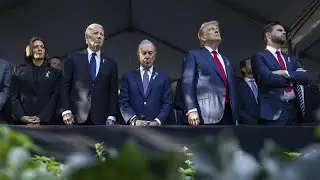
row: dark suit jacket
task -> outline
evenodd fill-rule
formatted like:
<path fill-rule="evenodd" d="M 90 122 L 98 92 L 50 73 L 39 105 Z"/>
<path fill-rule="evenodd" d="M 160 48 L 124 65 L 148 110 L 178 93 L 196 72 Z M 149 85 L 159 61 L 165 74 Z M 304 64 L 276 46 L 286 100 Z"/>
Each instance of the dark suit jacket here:
<path fill-rule="evenodd" d="M 222 76 L 210 52 L 205 48 L 189 51 L 185 57 L 183 62 L 182 75 L 182 87 L 184 96 L 185 104 L 185 112 L 196 107 L 200 117 L 200 121 L 211 124 L 212 123 L 218 123 L 222 118 L 224 114 L 225 104 L 226 87 L 223 80 Z M 234 121 L 238 120 L 238 104 L 237 100 L 236 79 L 235 72 L 232 64 L 230 60 L 226 57 L 222 56 L 226 68 L 229 86 L 229 91 L 231 107 Z"/>
<path fill-rule="evenodd" d="M 161 124 L 165 124 L 170 112 L 172 108 L 172 95 L 170 78 L 165 74 L 155 68 L 154 67 L 146 95 L 144 95 L 143 86 L 140 72 L 139 68 L 135 70 L 122 75 L 121 86 L 119 100 L 119 104 L 121 113 L 125 121 L 128 123 L 129 119 L 135 115 L 140 119 L 149 120 L 153 120 L 157 118 L 161 121 Z"/>
<path fill-rule="evenodd" d="M 21 64 L 23 65 L 18 65 L 13 69 L 12 76 L 10 91 L 11 100 L 12 108 L 12 115 L 14 120 L 16 120 L 16 123 L 21 123 L 20 118 L 24 116 L 37 116 L 40 118 L 41 122 L 50 123 L 53 119 L 56 111 L 61 77 L 61 71 L 57 69 L 53 68 L 48 65 L 43 65 L 39 67 L 32 64 Z"/>
<path fill-rule="evenodd" d="M 244 79 L 242 79 L 237 81 L 237 85 L 239 104 L 239 123 L 241 124 L 250 125 L 254 125 L 258 124 L 259 116 L 259 107 L 257 102 L 251 89 L 247 83 Z"/>
<path fill-rule="evenodd" d="M 275 74 L 272 74 L 272 71 L 280 70 L 280 66 L 277 59 L 273 55 L 270 51 L 266 49 L 253 55 L 251 63 L 252 63 L 252 69 L 255 79 L 257 83 L 259 92 L 260 116 L 261 119 L 272 120 L 277 120 L 281 114 L 282 106 L 282 101 L 280 97 L 283 93 L 285 87 L 290 87 L 291 84 L 304 84 L 308 83 L 308 73 L 296 71 L 301 65 L 296 57 L 288 56 L 282 53 L 287 66 L 288 73 L 290 74 L 290 78 Z"/>
<path fill-rule="evenodd" d="M 319 122 L 320 120 L 319 118 L 317 121 L 316 116 L 316 112 L 319 111 L 320 111 L 320 95 L 319 88 L 315 85 L 309 84 L 304 86 L 304 92 L 305 110 L 305 116 L 301 123 L 306 124 L 315 124 Z"/>
<path fill-rule="evenodd" d="M 0 59 L 0 110 L 1 112 L 3 108 L 7 101 L 9 97 L 9 91 L 11 79 L 11 68 L 10 64 L 6 61 L 2 59 Z"/>
<path fill-rule="evenodd" d="M 88 52 L 85 50 L 83 51 L 71 53 L 66 60 L 64 67 L 61 89 L 61 107 L 60 112 L 63 112 L 67 110 L 71 110 L 75 118 L 75 122 L 82 123 L 88 119 L 89 112 L 91 115 L 91 119 L 95 125 L 105 125 L 108 116 L 112 116 L 116 117 L 117 113 L 118 85 L 118 78 L 117 63 L 101 53 L 101 58 L 99 71 L 94 81 L 90 78 L 89 69 Z"/>

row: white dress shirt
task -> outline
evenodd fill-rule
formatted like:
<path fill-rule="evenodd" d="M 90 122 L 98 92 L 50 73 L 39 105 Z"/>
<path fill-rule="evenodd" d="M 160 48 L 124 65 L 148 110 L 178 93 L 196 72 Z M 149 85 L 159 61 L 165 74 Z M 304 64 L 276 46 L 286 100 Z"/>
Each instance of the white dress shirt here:
<path fill-rule="evenodd" d="M 96 59 L 96 77 L 99 72 L 100 65 L 101 59 L 101 52 L 100 50 L 96 52 L 95 61 Z M 88 65 L 90 64 L 90 60 L 92 56 L 93 51 L 89 48 L 87 48 L 88 56 Z M 65 114 L 72 113 L 72 111 L 71 110 L 67 110 L 63 112 L 62 115 L 63 117 Z M 108 115 L 107 120 L 109 119 L 115 121 L 116 121 L 116 118 L 113 116 L 109 116 Z"/>
<path fill-rule="evenodd" d="M 267 46 L 266 49 L 270 51 L 278 62 L 279 63 L 278 57 L 277 56 L 276 51 L 279 51 L 281 56 L 284 61 L 284 62 L 286 69 L 286 73 L 289 77 L 290 75 L 287 70 L 287 67 L 285 59 L 282 54 L 281 49 L 278 49 L 278 50 L 270 46 Z M 292 100 L 296 98 L 294 91 L 293 90 L 289 92 L 284 91 L 283 95 L 281 97 L 282 100 Z"/>
<path fill-rule="evenodd" d="M 244 79 L 245 81 L 249 86 L 252 92 L 253 92 L 251 84 L 251 80 L 253 79 L 246 77 Z M 253 78 L 254 82 L 254 83 L 258 90 L 258 87 L 254 79 Z"/>
<path fill-rule="evenodd" d="M 153 67 L 154 66 L 150 67 L 147 73 L 149 77 L 149 85 L 150 83 L 151 78 L 153 71 Z M 144 69 L 141 65 L 139 68 L 140 71 L 141 79 L 143 82 Z M 153 120 L 157 121 L 159 125 L 161 125 L 161 121 L 157 118 L 156 118 Z M 129 119 L 129 122 L 134 118 L 138 117 L 135 115 L 133 116 Z"/>
<path fill-rule="evenodd" d="M 221 55 L 219 54 L 218 49 L 214 50 L 217 52 L 217 55 L 220 62 L 221 63 L 224 70 L 225 75 L 227 76 L 225 65 L 223 59 Z M 213 59 L 214 59 L 214 55 L 212 53 L 213 49 L 211 47 L 205 46 L 204 46 L 210 53 Z M 197 112 L 197 109 L 195 108 L 188 110 L 187 114 L 189 114 L 191 112 Z"/>

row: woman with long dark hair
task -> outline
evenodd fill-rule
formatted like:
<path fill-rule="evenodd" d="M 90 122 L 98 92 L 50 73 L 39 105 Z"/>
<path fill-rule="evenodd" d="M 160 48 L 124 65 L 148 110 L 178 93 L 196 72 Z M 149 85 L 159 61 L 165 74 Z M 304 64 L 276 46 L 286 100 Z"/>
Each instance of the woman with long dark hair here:
<path fill-rule="evenodd" d="M 33 37 L 27 46 L 25 53 L 25 63 L 18 65 L 13 68 L 10 92 L 12 103 L 12 116 L 15 124 L 51 124 L 56 112 L 59 90 L 61 75 L 61 71 L 50 66 L 48 60 L 47 50 L 45 41 L 39 37 Z"/>

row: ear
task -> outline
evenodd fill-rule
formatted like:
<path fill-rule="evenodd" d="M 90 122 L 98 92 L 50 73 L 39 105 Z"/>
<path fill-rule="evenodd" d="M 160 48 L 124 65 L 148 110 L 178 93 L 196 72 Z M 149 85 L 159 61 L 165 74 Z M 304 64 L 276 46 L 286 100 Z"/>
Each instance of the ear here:
<path fill-rule="evenodd" d="M 269 38 L 270 40 L 271 36 L 271 34 L 272 33 L 268 32 L 265 34 L 266 38 Z"/>
<path fill-rule="evenodd" d="M 242 67 L 241 70 L 243 73 L 246 73 L 246 71 L 245 67 Z"/>

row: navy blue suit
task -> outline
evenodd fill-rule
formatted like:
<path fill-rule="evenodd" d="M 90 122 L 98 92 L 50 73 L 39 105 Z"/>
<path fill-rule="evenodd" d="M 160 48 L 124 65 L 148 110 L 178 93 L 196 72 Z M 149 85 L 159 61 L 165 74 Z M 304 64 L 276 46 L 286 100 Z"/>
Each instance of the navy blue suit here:
<path fill-rule="evenodd" d="M 226 104 L 225 100 L 226 92 L 226 87 L 220 71 L 219 70 L 210 52 L 205 48 L 194 50 L 189 51 L 185 57 L 183 62 L 182 75 L 182 88 L 184 96 L 185 106 L 185 111 L 196 108 L 199 114 L 200 118 L 200 123 L 209 124 L 214 124 L 219 123 L 225 114 L 225 110 Z M 228 81 L 229 87 L 230 103 L 232 114 L 232 119 L 228 120 L 234 123 L 238 118 L 238 108 L 237 95 L 235 73 L 233 66 L 230 60 L 226 57 L 222 56 L 227 74 Z"/>
<path fill-rule="evenodd" d="M 260 114 L 260 118 L 266 120 L 278 120 L 282 112 L 284 106 L 283 100 L 281 100 L 281 96 L 283 95 L 285 87 L 289 87 L 293 84 L 299 84 L 303 85 L 308 83 L 308 73 L 296 71 L 301 65 L 296 57 L 288 56 L 282 53 L 282 55 L 286 64 L 286 68 L 291 78 L 287 78 L 281 75 L 273 74 L 272 71 L 280 70 L 280 66 L 278 60 L 274 56 L 269 50 L 265 49 L 264 51 L 254 54 L 252 58 L 252 70 L 256 81 L 258 86 L 259 94 Z"/>
<path fill-rule="evenodd" d="M 157 119 L 161 120 L 161 124 L 165 124 L 170 112 L 172 108 L 172 99 L 171 81 L 169 77 L 165 74 L 161 72 L 154 68 L 152 74 L 146 95 L 144 93 L 142 81 L 139 68 L 137 69 L 123 74 L 121 81 L 121 85 L 119 101 L 120 110 L 123 118 L 127 123 L 135 114 L 138 119 L 151 121 Z"/>
<path fill-rule="evenodd" d="M 254 125 L 258 124 L 259 114 L 259 107 L 254 95 L 251 89 L 245 80 L 242 79 L 237 82 L 237 86 L 239 103 L 239 123 L 241 124 L 250 125 Z"/>

